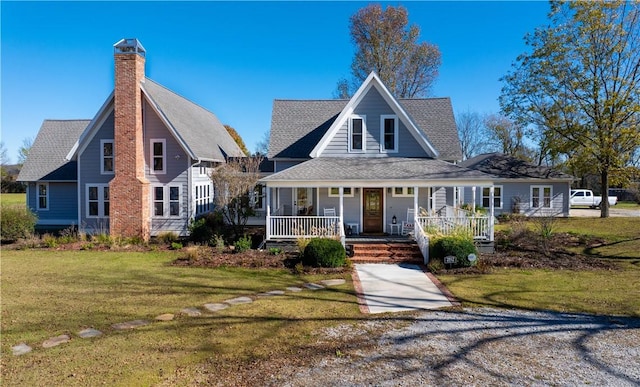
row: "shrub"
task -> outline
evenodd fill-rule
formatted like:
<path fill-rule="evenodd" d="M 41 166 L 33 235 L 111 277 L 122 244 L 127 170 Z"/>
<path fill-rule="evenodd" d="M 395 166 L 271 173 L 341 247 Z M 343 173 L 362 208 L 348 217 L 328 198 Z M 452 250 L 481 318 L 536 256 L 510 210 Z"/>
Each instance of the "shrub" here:
<path fill-rule="evenodd" d="M 13 242 L 21 238 L 27 238 L 33 234 L 37 218 L 29 209 L 21 206 L 11 206 L 3 205 L 1 209 L 0 224 L 0 232 L 2 241 L 8 241 Z"/>
<path fill-rule="evenodd" d="M 58 240 L 55 236 L 48 233 L 47 233 L 42 236 L 42 240 L 44 244 L 47 248 L 54 248 L 58 246 Z"/>
<path fill-rule="evenodd" d="M 171 244 L 179 241 L 179 235 L 176 233 L 172 231 L 166 231 L 168 232 L 163 232 L 159 234 L 158 233 L 157 239 L 162 243 L 167 244 Z"/>
<path fill-rule="evenodd" d="M 188 227 L 190 235 L 190 238 L 193 242 L 200 243 L 209 241 L 212 238 L 213 234 L 212 230 L 209 227 L 206 222 L 205 217 L 193 220 Z"/>
<path fill-rule="evenodd" d="M 271 247 L 273 248 L 269 248 L 269 250 L 268 250 L 271 255 L 276 255 L 276 256 L 282 253 L 282 249 L 275 247 Z"/>
<path fill-rule="evenodd" d="M 346 261 L 346 252 L 340 241 L 332 239 L 318 238 L 312 238 L 305 248 L 302 261 L 304 265 L 318 267 L 341 267 L 345 265 Z"/>
<path fill-rule="evenodd" d="M 439 272 L 440 270 L 444 269 L 444 264 L 442 258 L 430 258 L 427 267 L 430 272 L 435 273 Z"/>
<path fill-rule="evenodd" d="M 69 227 L 64 229 L 60 231 L 58 239 L 59 244 L 68 244 L 76 242 L 80 240 L 81 239 L 76 227 L 75 226 L 71 226 Z"/>
<path fill-rule="evenodd" d="M 241 238 L 235 242 L 234 246 L 234 250 L 236 253 L 240 253 L 248 250 L 251 249 L 252 243 L 252 242 L 251 238 L 246 235 Z"/>
<path fill-rule="evenodd" d="M 183 247 L 182 243 L 176 242 L 172 242 L 171 245 L 171 249 L 174 250 L 179 250 L 183 248 Z"/>
<path fill-rule="evenodd" d="M 225 248 L 225 244 L 224 239 L 222 236 L 218 235 L 214 235 L 210 241 L 209 242 L 210 245 L 215 247 L 218 252 L 220 253 L 224 252 Z"/>
<path fill-rule="evenodd" d="M 451 235 L 449 236 L 445 236 L 432 240 L 430 244 L 430 257 L 439 258 L 443 258 L 446 256 L 451 255 L 456 257 L 457 265 L 462 266 L 471 266 L 474 264 L 468 260 L 468 254 L 477 254 L 477 250 L 474 244 L 472 238 L 462 235 Z"/>

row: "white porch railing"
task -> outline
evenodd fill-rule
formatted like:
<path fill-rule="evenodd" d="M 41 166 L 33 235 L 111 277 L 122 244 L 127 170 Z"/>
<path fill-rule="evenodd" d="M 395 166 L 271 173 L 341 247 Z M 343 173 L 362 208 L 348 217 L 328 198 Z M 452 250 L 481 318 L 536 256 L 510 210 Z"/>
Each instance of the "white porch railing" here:
<path fill-rule="evenodd" d="M 430 229 L 434 230 L 447 235 L 457 231 L 463 231 L 471 234 L 475 240 L 482 240 L 493 241 L 493 233 L 492 224 L 489 217 L 483 216 L 465 217 L 467 216 L 459 216 L 457 217 L 416 217 L 416 223 L 428 234 Z"/>
<path fill-rule="evenodd" d="M 423 261 L 425 265 L 429 263 L 429 236 L 425 232 L 423 227 L 414 227 L 414 237 L 423 257 Z M 421 223 L 420 219 L 417 215 L 414 219 L 414 225 L 420 225 Z"/>
<path fill-rule="evenodd" d="M 339 216 L 267 216 L 268 226 L 268 231 L 267 239 L 292 239 L 303 238 L 344 236 L 344 232 L 341 225 Z"/>

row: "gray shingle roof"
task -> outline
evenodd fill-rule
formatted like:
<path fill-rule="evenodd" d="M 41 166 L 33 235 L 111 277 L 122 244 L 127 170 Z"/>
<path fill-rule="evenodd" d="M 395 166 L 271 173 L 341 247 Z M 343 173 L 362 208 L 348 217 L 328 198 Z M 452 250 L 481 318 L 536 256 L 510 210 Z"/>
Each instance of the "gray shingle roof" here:
<path fill-rule="evenodd" d="M 295 182 L 299 181 L 318 182 L 329 182 L 342 181 L 346 182 L 369 181 L 401 181 L 427 182 L 441 180 L 476 181 L 490 181 L 495 177 L 479 171 L 472 170 L 440 160 L 421 158 L 349 158 L 319 157 L 302 163 L 262 179 L 266 182 Z"/>
<path fill-rule="evenodd" d="M 65 158 L 83 131 L 92 120 L 45 120 L 42 125 L 36 138 L 30 150 L 29 155 L 23 166 L 17 179 L 19 181 L 75 181 L 77 177 L 76 161 L 67 161 Z"/>
<path fill-rule="evenodd" d="M 219 120 L 213 113 L 177 94 L 150 79 L 146 78 L 142 86 L 152 101 L 156 105 L 160 112 L 173 127 L 182 140 L 198 159 L 223 161 L 225 156 L 234 157 L 245 156 Z"/>
<path fill-rule="evenodd" d="M 464 167 L 495 175 L 500 178 L 509 179 L 545 179 L 574 180 L 573 176 L 561 172 L 548 167 L 540 166 L 535 165 L 511 156 L 500 153 L 489 153 L 483 154 L 464 161 L 459 164 Z"/>
<path fill-rule="evenodd" d="M 310 153 L 326 132 L 349 101 L 345 100 L 275 100 L 273 104 L 270 144 L 268 158 L 308 158 Z M 449 98 L 430 98 L 426 99 L 398 99 L 398 102 L 440 154 L 439 158 L 445 160 L 460 160 L 462 154 L 451 103 Z"/>

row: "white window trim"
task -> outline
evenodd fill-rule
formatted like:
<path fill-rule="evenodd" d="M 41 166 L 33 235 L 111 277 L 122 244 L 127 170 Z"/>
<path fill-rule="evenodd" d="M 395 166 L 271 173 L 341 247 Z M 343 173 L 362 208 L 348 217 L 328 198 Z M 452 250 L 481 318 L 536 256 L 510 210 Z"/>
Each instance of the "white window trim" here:
<path fill-rule="evenodd" d="M 339 192 L 339 187 L 329 187 L 328 190 L 328 197 L 340 197 Z M 355 189 L 352 187 L 343 187 L 343 197 L 354 197 L 354 193 Z M 336 189 L 338 189 L 338 193 L 336 194 L 332 194 L 331 190 L 335 188 Z M 346 193 L 347 188 L 348 189 L 350 190 L 350 193 Z"/>
<path fill-rule="evenodd" d="M 149 165 L 150 174 L 166 174 L 167 160 L 167 154 L 166 139 L 150 139 L 150 147 L 149 152 L 150 156 Z M 162 163 L 162 170 L 154 170 L 154 143 L 162 143 L 163 148 Z"/>
<path fill-rule="evenodd" d="M 408 193 L 409 189 L 416 189 L 413 187 L 392 187 L 392 197 L 409 197 L 413 198 L 414 197 L 414 193 Z M 401 194 L 397 194 L 396 192 L 396 188 L 402 188 L 402 192 Z"/>
<path fill-rule="evenodd" d="M 366 115 L 354 115 L 349 116 L 348 125 L 348 149 L 349 153 L 366 153 L 366 140 L 367 136 Z M 353 133 L 352 134 L 353 126 L 353 119 L 362 119 L 362 149 L 353 149 L 352 145 Z"/>
<path fill-rule="evenodd" d="M 175 219 L 183 217 L 183 194 L 182 185 L 151 185 L 151 210 L 152 218 L 158 219 L 163 218 L 163 219 L 170 218 Z M 178 198 L 179 206 L 179 215 L 170 215 L 170 203 L 172 202 L 170 199 L 170 188 L 179 188 Z M 155 215 L 155 189 L 159 187 L 163 189 L 163 215 Z"/>
<path fill-rule="evenodd" d="M 500 191 L 500 195 L 495 195 L 495 192 L 494 195 L 494 199 L 499 197 L 499 201 L 500 205 L 498 206 L 494 206 L 494 209 L 502 209 L 504 204 L 503 199 L 504 189 L 502 185 L 495 185 L 494 188 L 494 193 L 498 188 Z M 484 193 L 484 189 L 490 190 L 490 187 L 482 187 L 480 191 L 481 195 L 480 196 L 480 206 L 484 207 L 484 200 L 486 197 L 490 204 L 490 192 L 485 196 Z M 491 207 L 487 207 L 485 208 L 489 208 Z"/>
<path fill-rule="evenodd" d="M 380 153 L 398 153 L 398 141 L 399 123 L 397 115 L 380 115 Z M 385 128 L 384 124 L 386 119 L 394 119 L 394 149 L 385 149 Z"/>
<path fill-rule="evenodd" d="M 100 142 L 100 148 L 101 174 L 106 175 L 113 175 L 115 172 L 115 147 L 114 140 L 112 139 L 102 139 Z M 110 156 L 112 159 L 112 166 L 113 170 L 111 171 L 105 171 L 104 168 L 104 162 L 105 158 L 104 151 L 104 144 L 107 143 L 111 143 L 112 145 L 112 156 Z"/>
<path fill-rule="evenodd" d="M 48 211 L 51 205 L 49 197 L 49 183 L 37 183 L 36 186 L 36 209 L 40 211 Z M 42 208 L 41 206 L 40 208 L 40 186 L 45 186 L 46 188 L 46 196 L 45 194 L 46 202 L 46 207 Z"/>
<path fill-rule="evenodd" d="M 253 209 L 257 211 L 264 211 L 266 207 L 266 192 L 267 188 L 265 184 L 260 184 L 259 182 L 250 192 L 250 203 Z M 260 195 L 256 195 L 257 191 L 257 189 L 256 191 L 257 186 L 262 186 L 262 190 Z M 260 201 L 261 202 L 262 206 L 257 206 L 257 205 Z M 262 197 L 262 200 L 257 200 Z"/>
<path fill-rule="evenodd" d="M 205 184 L 200 184 L 195 186 L 194 198 L 196 207 L 195 211 L 196 215 L 200 215 L 208 213 L 213 210 L 213 197 L 212 193 L 213 191 L 213 187 L 212 183 L 207 183 Z"/>
<path fill-rule="evenodd" d="M 95 184 L 89 183 L 85 185 L 85 217 L 90 219 L 105 218 L 109 218 L 109 216 L 104 214 L 104 202 L 105 204 L 104 195 L 104 188 L 109 186 L 109 184 Z M 90 211 L 89 204 L 90 204 L 89 197 L 89 189 L 92 187 L 98 187 L 98 215 L 90 215 Z"/>
<path fill-rule="evenodd" d="M 542 209 L 549 208 L 549 209 L 553 208 L 553 185 L 530 185 L 530 199 L 529 203 L 531 209 Z M 533 192 L 535 188 L 538 188 L 540 193 L 539 202 L 540 205 L 536 207 L 533 206 L 533 198 L 534 200 Z M 550 194 L 549 203 L 549 207 L 544 207 L 544 189 L 549 187 Z"/>

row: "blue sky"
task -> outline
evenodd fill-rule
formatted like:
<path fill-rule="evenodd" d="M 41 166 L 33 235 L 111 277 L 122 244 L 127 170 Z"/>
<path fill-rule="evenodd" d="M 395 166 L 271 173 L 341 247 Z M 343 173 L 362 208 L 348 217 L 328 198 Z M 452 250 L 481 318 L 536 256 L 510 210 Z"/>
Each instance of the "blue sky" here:
<path fill-rule="evenodd" d="M 349 17 L 368 3 L 359 2 L 13 2 L 1 1 L 1 138 L 13 163 L 24 138 L 35 138 L 43 119 L 92 119 L 113 88 L 113 44 L 122 38 L 138 38 L 147 51 L 146 76 L 215 113 L 223 123 L 234 126 L 251 151 L 269 129 L 273 99 L 331 99 L 338 79 L 350 76 L 350 66 L 354 51 L 348 28 Z M 382 2 L 383 5 L 402 5 L 408 9 L 410 22 L 421 27 L 421 39 L 438 45 L 442 54 L 442 66 L 431 95 L 451 97 L 455 113 L 469 110 L 481 113 L 498 113 L 499 78 L 505 74 L 518 55 L 525 51 L 524 35 L 547 22 L 548 2 L 428 2 Z"/>

